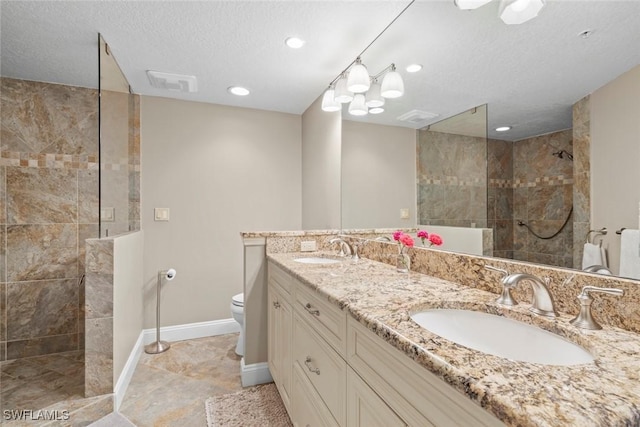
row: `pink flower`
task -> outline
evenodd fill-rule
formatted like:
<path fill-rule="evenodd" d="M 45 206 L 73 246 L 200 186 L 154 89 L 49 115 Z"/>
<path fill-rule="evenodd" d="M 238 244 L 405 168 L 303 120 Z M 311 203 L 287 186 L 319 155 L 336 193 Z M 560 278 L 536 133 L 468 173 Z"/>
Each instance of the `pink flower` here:
<path fill-rule="evenodd" d="M 414 246 L 414 242 L 411 236 L 407 234 L 402 234 L 399 238 L 400 243 L 406 247 L 412 247 Z"/>
<path fill-rule="evenodd" d="M 430 236 L 429 235 L 425 230 L 419 230 L 417 233 L 417 237 L 422 239 L 426 239 Z"/>
<path fill-rule="evenodd" d="M 434 245 L 439 246 L 443 244 L 443 240 L 442 239 L 439 235 L 435 234 L 432 233 L 428 238 L 431 244 Z"/>
<path fill-rule="evenodd" d="M 393 238 L 395 241 L 399 241 L 400 237 L 404 234 L 402 231 L 399 230 L 393 233 Z"/>

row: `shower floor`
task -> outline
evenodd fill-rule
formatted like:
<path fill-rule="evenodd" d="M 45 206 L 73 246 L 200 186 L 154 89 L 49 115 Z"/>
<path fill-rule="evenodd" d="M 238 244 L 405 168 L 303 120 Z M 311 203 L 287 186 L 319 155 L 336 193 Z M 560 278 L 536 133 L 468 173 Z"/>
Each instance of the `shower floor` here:
<path fill-rule="evenodd" d="M 61 401 L 84 398 L 84 351 L 73 351 L 61 353 L 0 362 L 0 414 L 6 410 L 39 410 Z"/>

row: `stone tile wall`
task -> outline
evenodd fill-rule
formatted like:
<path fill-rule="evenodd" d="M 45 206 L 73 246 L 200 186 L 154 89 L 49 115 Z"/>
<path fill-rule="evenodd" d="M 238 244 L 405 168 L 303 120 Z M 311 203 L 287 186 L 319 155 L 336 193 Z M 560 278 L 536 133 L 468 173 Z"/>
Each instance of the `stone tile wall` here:
<path fill-rule="evenodd" d="M 514 234 L 513 199 L 514 195 L 513 180 L 513 142 L 489 139 L 487 143 L 488 183 L 487 193 L 488 197 L 487 207 L 488 227 L 494 229 L 493 244 L 493 256 L 512 259 L 514 255 Z"/>
<path fill-rule="evenodd" d="M 526 227 L 518 225 L 518 221 L 524 222 L 537 234 L 544 237 L 552 236 L 560 229 L 570 213 L 573 205 L 573 162 L 566 156 L 561 159 L 551 154 L 563 150 L 573 153 L 572 130 L 567 130 L 531 138 L 513 143 L 513 207 L 514 259 L 550 265 L 569 267 L 573 267 L 573 222 L 570 218 L 568 223 L 557 236 L 551 239 L 541 239 L 533 235 Z"/>
<path fill-rule="evenodd" d="M 573 207 L 574 205 L 573 222 L 574 231 L 573 238 L 573 266 L 580 269 L 582 265 L 583 248 L 590 228 L 590 143 L 591 139 L 590 124 L 590 95 L 573 104 L 573 144 L 574 166 Z"/>
<path fill-rule="evenodd" d="M 17 358 L 82 349 L 84 332 L 84 288 L 79 284 L 84 268 L 84 239 L 98 236 L 98 95 L 97 90 L 43 83 L 0 78 L 1 122 L 0 189 L 0 360 Z"/>
<path fill-rule="evenodd" d="M 487 144 L 484 138 L 471 137 L 431 131 L 418 130 L 417 164 L 418 223 L 426 225 L 468 226 L 487 227 L 487 156 Z"/>

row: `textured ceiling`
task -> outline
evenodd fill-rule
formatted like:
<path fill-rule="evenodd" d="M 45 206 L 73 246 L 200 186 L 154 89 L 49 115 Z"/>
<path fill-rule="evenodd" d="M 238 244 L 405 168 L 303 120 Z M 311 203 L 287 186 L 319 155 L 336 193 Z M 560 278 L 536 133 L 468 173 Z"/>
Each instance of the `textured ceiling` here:
<path fill-rule="evenodd" d="M 357 1 L 62 1 L 56 2 L 0 1 L 1 76 L 96 88 L 98 79 L 97 34 L 103 34 L 135 93 L 301 114 L 322 93 L 327 84 L 393 20 L 410 1 Z M 497 15 L 498 0 L 473 11 L 459 11 L 451 1 L 416 0 L 361 57 L 373 74 L 395 61 L 405 80 L 406 96 L 387 102 L 385 113 L 363 119 L 385 124 L 420 127 L 431 122 L 414 125 L 397 122 L 397 117 L 414 109 L 440 114 L 434 122 L 481 104 L 488 103 L 490 129 L 505 124 L 514 126 L 508 135 L 492 135 L 513 140 L 571 127 L 571 104 L 640 63 L 640 1 L 549 0 L 538 18 L 518 26 L 504 25 Z M 149 69 L 197 76 L 199 92 L 190 95 L 151 88 L 145 73 Z M 296 35 L 308 42 L 301 50 L 291 50 L 284 45 L 285 37 Z M 249 97 L 234 97 L 225 90 L 232 85 L 244 85 L 253 91 Z M 411 63 L 420 63 L 425 67 L 417 74 L 407 74 L 402 68 Z M 595 30 L 589 39 L 580 38 L 577 34 L 588 29 Z"/>

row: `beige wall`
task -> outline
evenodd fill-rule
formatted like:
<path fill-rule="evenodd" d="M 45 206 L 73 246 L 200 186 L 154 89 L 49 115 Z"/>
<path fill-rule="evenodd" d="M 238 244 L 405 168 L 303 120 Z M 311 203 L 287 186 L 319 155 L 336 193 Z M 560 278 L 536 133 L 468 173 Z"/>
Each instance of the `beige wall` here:
<path fill-rule="evenodd" d="M 640 193 L 640 103 L 640 66 L 637 66 L 591 94 L 591 227 L 595 230 L 606 226 L 609 232 L 604 238 L 604 245 L 608 249 L 610 266 L 615 274 L 619 271 L 619 260 L 620 238 L 614 231 L 623 228 L 638 228 Z"/>
<path fill-rule="evenodd" d="M 306 110 L 302 117 L 302 229 L 339 229 L 341 212 L 340 201 L 341 161 L 341 117 L 340 112 L 329 113 L 321 110 L 321 96 Z"/>
<path fill-rule="evenodd" d="M 231 318 L 229 307 L 232 295 L 243 291 L 243 246 L 239 231 L 256 230 L 289 230 L 301 228 L 301 117 L 296 115 L 150 97 L 141 97 L 141 219 L 144 232 L 145 328 L 155 327 L 155 284 L 158 270 L 174 267 L 178 276 L 163 289 L 162 326 Z M 170 207 L 170 222 L 154 222 L 153 212 L 155 207 Z"/>
<path fill-rule="evenodd" d="M 412 129 L 392 126 L 387 126 L 343 120 L 342 127 L 342 229 L 361 228 L 379 228 L 412 227 L 416 225 L 416 131 Z M 400 219 L 400 211 L 403 207 L 409 209 L 409 219 Z"/>
<path fill-rule="evenodd" d="M 115 237 L 113 243 L 113 362 L 113 384 L 116 384 L 130 354 L 143 328 L 143 253 L 144 235 L 141 231 Z"/>

